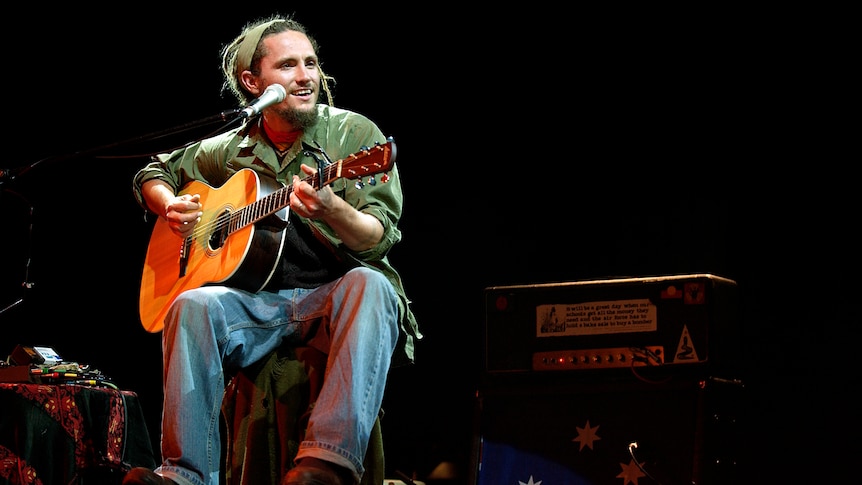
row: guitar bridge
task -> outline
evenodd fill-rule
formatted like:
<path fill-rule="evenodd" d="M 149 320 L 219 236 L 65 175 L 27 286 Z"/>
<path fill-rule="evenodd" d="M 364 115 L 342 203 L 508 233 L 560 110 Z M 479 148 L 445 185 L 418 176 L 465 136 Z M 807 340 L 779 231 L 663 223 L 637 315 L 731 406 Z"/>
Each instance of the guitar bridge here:
<path fill-rule="evenodd" d="M 179 261 L 179 272 L 178 277 L 183 277 L 186 275 L 188 263 L 188 256 L 192 238 L 191 237 L 187 237 L 183 239 L 183 243 L 180 250 Z"/>

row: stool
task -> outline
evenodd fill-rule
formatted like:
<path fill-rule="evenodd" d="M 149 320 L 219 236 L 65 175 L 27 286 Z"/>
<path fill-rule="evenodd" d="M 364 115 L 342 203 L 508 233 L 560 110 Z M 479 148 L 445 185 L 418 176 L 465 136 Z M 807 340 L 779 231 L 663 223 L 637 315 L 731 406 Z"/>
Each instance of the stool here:
<path fill-rule="evenodd" d="M 321 389 L 327 355 L 310 347 L 282 346 L 257 363 L 237 373 L 227 382 L 222 408 L 225 427 L 223 481 L 224 485 L 279 485 L 286 472 L 294 466 L 293 460 L 304 435 L 310 412 Z M 380 418 L 382 411 L 374 425 L 364 463 L 366 470 L 360 485 L 378 485 L 384 482 L 385 468 Z"/>

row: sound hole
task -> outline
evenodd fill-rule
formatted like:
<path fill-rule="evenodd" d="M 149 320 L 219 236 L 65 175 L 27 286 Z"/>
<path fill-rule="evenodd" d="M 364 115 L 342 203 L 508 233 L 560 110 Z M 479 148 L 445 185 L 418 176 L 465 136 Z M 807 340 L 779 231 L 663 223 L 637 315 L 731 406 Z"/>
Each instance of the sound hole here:
<path fill-rule="evenodd" d="M 230 211 L 225 210 L 217 216 L 213 232 L 210 235 L 208 241 L 208 245 L 211 250 L 216 250 L 222 248 L 229 233 L 229 229 Z"/>

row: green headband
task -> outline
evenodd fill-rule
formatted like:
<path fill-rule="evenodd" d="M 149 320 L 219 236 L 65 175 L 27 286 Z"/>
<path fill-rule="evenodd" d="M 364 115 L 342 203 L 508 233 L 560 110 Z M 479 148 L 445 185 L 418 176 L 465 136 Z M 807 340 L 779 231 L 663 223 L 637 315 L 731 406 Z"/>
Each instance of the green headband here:
<path fill-rule="evenodd" d="M 277 22 L 283 22 L 283 19 L 275 19 L 257 26 L 250 30 L 245 36 L 238 48 L 236 56 L 236 74 L 238 78 L 244 70 L 249 70 L 253 56 L 261 37 L 263 33 L 268 27 Z"/>

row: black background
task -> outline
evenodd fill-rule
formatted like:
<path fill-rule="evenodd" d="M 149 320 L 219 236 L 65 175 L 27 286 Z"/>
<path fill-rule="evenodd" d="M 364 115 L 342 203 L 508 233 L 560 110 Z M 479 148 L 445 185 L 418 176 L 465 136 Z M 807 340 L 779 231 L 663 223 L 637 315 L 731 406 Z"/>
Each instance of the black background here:
<path fill-rule="evenodd" d="M 832 120 L 819 112 L 837 96 L 819 83 L 841 74 L 818 52 L 813 20 L 777 12 L 550 9 L 542 7 L 463 11 L 456 5 L 422 4 L 405 8 L 347 8 L 330 5 L 291 9 L 321 44 L 322 67 L 336 78 L 335 105 L 364 113 L 395 138 L 404 191 L 403 241 L 392 253 L 426 337 L 418 346 L 416 366 L 392 372 L 384 406 L 388 469 L 424 474 L 444 460 L 468 467 L 473 399 L 481 371 L 483 291 L 488 286 L 689 273 L 713 273 L 739 283 L 743 340 L 738 362 L 751 397 L 751 437 L 738 445 L 753 476 L 792 484 L 845 472 L 847 442 L 858 423 L 851 399 L 854 349 L 846 345 L 856 328 L 858 193 L 847 157 L 832 150 L 847 128 L 830 128 L 830 138 L 820 136 Z M 91 364 L 140 397 L 156 434 L 161 403 L 161 336 L 144 332 L 137 315 L 138 285 L 151 227 L 131 196 L 131 180 L 147 148 L 168 146 L 168 139 L 142 145 L 123 143 L 206 119 L 236 105 L 221 89 L 219 49 L 248 21 L 277 11 L 251 6 L 242 12 L 194 11 L 140 4 L 114 9 L 59 8 L 49 12 L 26 6 L 2 34 L 6 51 L 6 158 L 0 165 L 17 176 L 5 179 L 0 194 L 0 353 L 6 355 L 18 344 L 52 346 L 67 360 Z M 811 454 L 825 449 L 829 458 L 812 460 Z M 184 141 L 206 131 L 183 132 Z"/>

